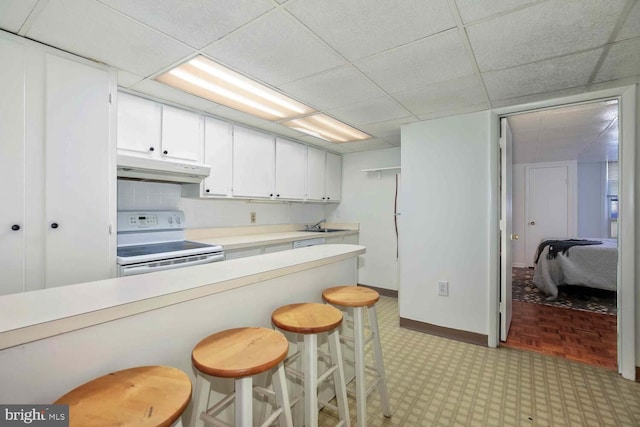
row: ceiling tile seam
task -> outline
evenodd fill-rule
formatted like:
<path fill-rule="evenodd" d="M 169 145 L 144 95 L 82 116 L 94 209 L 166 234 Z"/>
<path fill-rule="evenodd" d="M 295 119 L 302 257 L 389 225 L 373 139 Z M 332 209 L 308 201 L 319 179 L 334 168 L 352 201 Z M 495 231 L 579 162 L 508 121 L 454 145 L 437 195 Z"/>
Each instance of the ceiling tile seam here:
<path fill-rule="evenodd" d="M 197 49 L 200 52 L 204 51 L 214 46 L 239 31 L 261 19 L 266 19 L 266 17 L 274 13 L 281 9 L 284 4 L 278 6 L 266 11 L 262 14 L 254 18 L 242 25 L 236 28 L 225 34 L 221 37 Z"/>
<path fill-rule="evenodd" d="M 611 47 L 615 42 L 619 33 L 629 16 L 630 12 L 637 0 L 627 0 L 614 27 L 606 44 L 588 80 L 587 85 L 591 85 L 594 81 L 600 69 L 606 58 Z"/>
<path fill-rule="evenodd" d="M 480 80 L 485 100 L 491 108 L 492 105 L 490 97 L 476 59 L 475 54 L 471 45 L 468 34 L 455 0 L 448 0 L 449 6 L 452 14 L 457 24 L 459 31 L 461 34 L 469 60 L 474 70 L 475 75 Z"/>
<path fill-rule="evenodd" d="M 553 0 L 540 0 L 536 1 L 523 5 L 519 6 L 481 18 L 473 21 L 467 22 L 462 21 L 465 26 L 471 26 L 482 23 L 513 13 L 529 8 L 548 2 Z"/>
<path fill-rule="evenodd" d="M 524 95 L 519 95 L 514 97 L 504 98 L 493 100 L 496 102 L 507 102 L 511 100 L 518 100 L 524 98 L 538 96 L 547 95 L 553 98 L 554 96 L 553 94 L 558 92 L 580 88 L 585 89 L 581 93 L 588 92 L 587 85 L 585 84 L 582 84 L 574 86 L 566 87 L 545 92 L 541 92 Z M 535 109 L 529 110 L 522 113 L 535 111 Z M 544 111 L 548 108 L 543 108 Z M 519 104 L 524 102 L 518 102 Z"/>
<path fill-rule="evenodd" d="M 27 33 L 31 28 L 33 24 L 39 15 L 46 7 L 50 0 L 39 0 L 34 6 L 28 15 L 16 34 L 25 37 Z"/>
<path fill-rule="evenodd" d="M 601 136 L 607 132 L 617 121 L 617 115 L 616 118 L 610 121 L 608 125 L 588 144 L 586 144 L 580 152 L 581 153 L 590 149 L 592 145 L 593 145 L 599 140 Z M 618 106 L 618 111 L 619 109 L 619 104 Z"/>

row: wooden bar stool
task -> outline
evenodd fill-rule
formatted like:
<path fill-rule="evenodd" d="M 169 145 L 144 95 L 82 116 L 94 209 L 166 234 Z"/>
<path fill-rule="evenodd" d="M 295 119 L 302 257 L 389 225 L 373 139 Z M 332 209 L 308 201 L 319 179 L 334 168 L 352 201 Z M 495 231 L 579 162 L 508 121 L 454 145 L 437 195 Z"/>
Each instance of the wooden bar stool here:
<path fill-rule="evenodd" d="M 164 366 L 147 366 L 128 369 L 105 375 L 78 387 L 56 400 L 55 404 L 69 404 L 69 426 L 75 426 L 182 426 L 180 417 L 190 401 L 192 384 L 187 374 L 175 368 Z"/>
<path fill-rule="evenodd" d="M 366 403 L 368 394 L 377 386 L 379 392 L 383 415 L 387 417 L 391 417 L 391 412 L 385 374 L 375 305 L 379 298 L 378 292 L 362 286 L 340 286 L 325 289 L 322 294 L 324 301 L 346 311 L 352 311 L 354 337 L 353 337 L 355 357 L 356 404 L 357 422 L 358 427 L 367 427 L 367 420 Z M 372 340 L 375 366 L 371 367 L 365 365 L 365 355 L 366 345 Z M 367 309 L 371 333 L 365 340 L 363 320 L 363 309 Z M 375 380 L 370 389 L 366 388 L 366 370 L 372 371 L 375 376 Z M 343 340 L 349 340 L 349 337 L 342 336 Z"/>
<path fill-rule="evenodd" d="M 192 351 L 192 362 L 197 369 L 196 388 L 191 420 L 191 426 L 204 426 L 204 421 L 217 425 L 230 425 L 214 417 L 235 399 L 235 426 L 246 427 L 253 426 L 253 391 L 262 395 L 275 398 L 277 408 L 261 426 L 269 426 L 279 417 L 281 427 L 292 427 L 292 420 L 283 362 L 287 355 L 289 343 L 282 333 L 271 329 L 256 327 L 246 327 L 226 330 L 209 336 L 198 343 Z M 210 408 L 208 403 L 212 385 L 205 375 L 223 378 L 235 378 L 235 391 Z M 273 391 L 253 385 L 253 376 L 276 368 L 272 375 Z"/>
<path fill-rule="evenodd" d="M 304 422 L 305 427 L 318 427 L 318 384 L 327 379 L 332 373 L 340 421 L 338 425 L 350 427 L 350 423 L 344 371 L 338 330 L 343 318 L 342 313 L 336 308 L 321 303 L 301 303 L 283 306 L 275 310 L 272 314 L 272 321 L 275 326 L 285 331 L 304 335 L 304 344 L 302 353 L 303 363 L 303 370 Z M 332 366 L 318 378 L 318 335 L 322 333 L 328 333 L 328 341 L 331 357 Z M 292 360 L 301 355 L 297 353 L 288 360 Z"/>

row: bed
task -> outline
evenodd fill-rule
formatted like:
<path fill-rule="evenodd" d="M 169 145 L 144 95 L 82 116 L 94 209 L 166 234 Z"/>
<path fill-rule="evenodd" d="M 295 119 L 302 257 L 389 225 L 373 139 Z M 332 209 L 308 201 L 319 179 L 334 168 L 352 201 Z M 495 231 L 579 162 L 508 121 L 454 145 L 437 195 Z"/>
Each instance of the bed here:
<path fill-rule="evenodd" d="M 617 291 L 617 264 L 618 258 L 617 239 L 597 238 L 588 238 L 585 240 L 600 241 L 602 245 L 578 246 L 573 246 L 567 249 L 566 254 L 559 250 L 555 258 L 548 259 L 550 246 L 546 246 L 540 253 L 534 269 L 533 283 L 548 296 L 547 300 L 552 301 L 558 297 L 558 285 L 578 285 L 613 291 Z M 553 239 L 542 239 L 544 241 Z"/>

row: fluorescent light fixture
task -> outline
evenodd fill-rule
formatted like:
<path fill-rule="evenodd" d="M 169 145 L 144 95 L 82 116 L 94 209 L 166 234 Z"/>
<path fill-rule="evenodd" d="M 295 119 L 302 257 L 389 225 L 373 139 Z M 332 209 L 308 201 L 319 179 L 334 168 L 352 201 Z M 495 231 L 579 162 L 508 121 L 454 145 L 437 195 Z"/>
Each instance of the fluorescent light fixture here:
<path fill-rule="evenodd" d="M 318 138 L 331 142 L 338 143 L 342 143 L 351 141 L 362 140 L 371 138 L 371 136 L 322 113 L 318 113 L 304 117 L 280 122 L 280 124 Z"/>
<path fill-rule="evenodd" d="M 272 121 L 276 121 L 309 114 L 315 111 L 311 108 L 213 61 L 200 55 L 156 77 L 156 80 L 192 94 L 246 113 Z"/>

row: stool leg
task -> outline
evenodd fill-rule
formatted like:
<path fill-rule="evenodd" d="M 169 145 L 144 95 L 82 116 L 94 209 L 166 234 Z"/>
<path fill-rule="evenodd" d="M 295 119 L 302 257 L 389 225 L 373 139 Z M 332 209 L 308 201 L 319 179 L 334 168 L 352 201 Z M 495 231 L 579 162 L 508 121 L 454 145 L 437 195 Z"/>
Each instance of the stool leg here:
<path fill-rule="evenodd" d="M 353 307 L 354 334 L 355 366 L 356 400 L 356 416 L 358 427 L 367 427 L 367 408 L 366 410 L 367 395 L 365 365 L 365 358 L 363 316 L 363 307 Z"/>
<path fill-rule="evenodd" d="M 350 418 L 348 406 L 344 369 L 339 336 L 339 329 L 337 328 L 329 333 L 329 346 L 333 363 L 337 364 L 337 368 L 333 373 L 333 377 L 336 395 L 336 399 L 337 403 L 340 420 L 343 421 L 346 427 L 350 427 Z"/>
<path fill-rule="evenodd" d="M 252 377 L 235 378 L 235 426 L 242 427 L 252 427 L 253 423 L 253 412 L 252 408 L 253 402 L 253 390 Z"/>
<path fill-rule="evenodd" d="M 370 326 L 373 337 L 373 345 L 376 370 L 379 376 L 378 387 L 383 415 L 386 417 L 391 417 L 392 413 L 389 401 L 389 396 L 387 388 L 381 344 L 377 319 L 377 314 L 375 305 L 368 308 L 368 313 Z"/>
<path fill-rule="evenodd" d="M 299 398 L 298 402 L 295 405 L 292 410 L 293 422 L 295 426 L 303 426 L 304 418 L 304 382 L 294 381 L 292 385 L 292 389 L 294 398 Z M 296 334 L 296 351 L 300 353 L 300 355 L 295 362 L 295 368 L 300 372 L 304 372 L 304 356 L 305 352 L 303 338 L 300 334 Z"/>
<path fill-rule="evenodd" d="M 286 385 L 286 380 L 285 371 L 283 363 L 281 363 L 273 374 L 272 379 L 277 404 L 282 408 L 283 412 L 279 418 L 280 427 L 292 427 L 293 425 L 289 397 Z"/>
<path fill-rule="evenodd" d="M 317 334 L 304 334 L 304 353 L 303 357 L 304 375 L 304 401 L 305 427 L 318 427 L 318 414 L 317 381 L 318 377 L 317 360 L 318 355 L 317 342 Z"/>
<path fill-rule="evenodd" d="M 204 427 L 204 422 L 200 417 L 201 413 L 207 410 L 209 404 L 210 386 L 210 382 L 198 372 L 196 372 L 196 384 L 193 399 L 193 404 L 190 422 L 190 427 Z"/>

